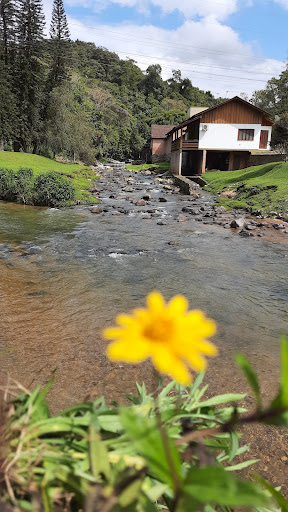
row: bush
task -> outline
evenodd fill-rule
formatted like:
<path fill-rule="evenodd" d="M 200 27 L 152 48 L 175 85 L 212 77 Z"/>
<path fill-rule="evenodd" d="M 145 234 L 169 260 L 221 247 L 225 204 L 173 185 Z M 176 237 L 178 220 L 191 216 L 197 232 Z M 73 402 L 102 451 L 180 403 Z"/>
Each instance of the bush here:
<path fill-rule="evenodd" d="M 32 169 L 21 168 L 15 175 L 16 186 L 17 196 L 17 201 L 26 204 L 33 204 L 33 192 L 34 180 L 33 173 Z"/>
<path fill-rule="evenodd" d="M 17 197 L 17 185 L 14 171 L 7 169 L 0 169 L 0 199 L 6 200 L 9 201 L 16 201 Z"/>
<path fill-rule="evenodd" d="M 65 178 L 55 172 L 51 172 L 37 176 L 34 183 L 35 195 L 34 200 L 34 204 L 45 206 L 52 206 L 52 207 L 64 205 L 67 201 L 72 201 L 75 196 L 75 190 L 72 184 Z"/>

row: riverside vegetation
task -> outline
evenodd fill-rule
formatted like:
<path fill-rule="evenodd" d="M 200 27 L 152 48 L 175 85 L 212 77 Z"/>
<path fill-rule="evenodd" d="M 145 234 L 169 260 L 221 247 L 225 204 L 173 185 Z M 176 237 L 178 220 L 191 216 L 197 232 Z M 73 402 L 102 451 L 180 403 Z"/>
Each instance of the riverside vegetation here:
<path fill-rule="evenodd" d="M 224 197 L 218 196 L 217 203 L 228 208 L 245 208 L 250 210 L 251 212 L 260 211 L 265 214 L 278 213 L 288 219 L 288 182 L 287 178 L 288 166 L 287 162 L 276 162 L 252 167 L 245 169 L 236 171 L 205 173 L 205 179 L 209 184 L 204 189 L 210 192 L 220 194 L 224 192 L 230 192 Z"/>
<path fill-rule="evenodd" d="M 17 383 L 10 383 L 6 388 L 1 417 L 0 490 L 1 510 L 35 512 L 41 510 L 48 512 L 63 511 L 76 512 L 157 512 L 218 511 L 229 512 L 246 506 L 258 512 L 279 511 L 288 512 L 288 503 L 280 493 L 254 471 L 252 482 L 235 477 L 235 472 L 257 463 L 255 459 L 239 463 L 234 459 L 250 449 L 247 445 L 240 446 L 237 426 L 258 423 L 288 427 L 288 341 L 282 336 L 281 345 L 282 362 L 279 391 L 268 407 L 263 406 L 258 378 L 247 359 L 241 354 L 236 355 L 236 362 L 245 374 L 255 398 L 255 413 L 249 413 L 238 404 L 246 395 L 228 394 L 205 398 L 206 386 L 202 387 L 203 371 L 191 382 L 190 366 L 197 371 L 205 369 L 206 363 L 203 354 L 217 355 L 217 349 L 207 338 L 214 334 L 217 326 L 200 311 L 188 311 L 188 301 L 182 296 L 174 296 L 167 305 L 158 291 L 147 296 L 147 307 L 133 310 L 131 315 L 119 315 L 116 319 L 118 326 L 104 330 L 103 336 L 114 341 L 108 348 L 108 356 L 114 360 L 137 363 L 150 356 L 157 368 L 177 378 L 164 387 L 159 376 L 159 387 L 149 395 L 144 385 L 137 384 L 137 395 L 128 394 L 131 405 L 126 407 L 113 401 L 109 407 L 102 396 L 94 402 L 82 402 L 51 417 L 46 396 L 53 383 L 54 376 L 41 392 L 39 386 L 32 393 Z M 127 343 L 133 351 L 127 354 Z M 165 351 L 165 361 L 160 358 Z"/>
<path fill-rule="evenodd" d="M 37 155 L 23 153 L 5 152 L 0 152 L 0 198 L 4 200 L 18 202 L 27 204 L 47 206 L 61 206 L 78 203 L 85 204 L 92 204 L 98 201 L 89 191 L 94 182 L 97 178 L 95 171 L 91 167 L 77 164 L 66 163 L 62 163 Z"/>

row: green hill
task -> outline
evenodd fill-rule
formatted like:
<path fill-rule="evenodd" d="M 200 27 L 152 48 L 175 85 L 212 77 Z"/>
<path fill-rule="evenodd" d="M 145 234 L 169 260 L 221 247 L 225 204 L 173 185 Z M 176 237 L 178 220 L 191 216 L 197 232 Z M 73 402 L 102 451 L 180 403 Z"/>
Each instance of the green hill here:
<path fill-rule="evenodd" d="M 68 178 L 72 183 L 75 189 L 75 200 L 81 202 L 81 204 L 92 204 L 98 201 L 90 194 L 89 189 L 97 177 L 94 171 L 88 166 L 82 166 L 78 164 L 62 163 L 37 155 L 21 152 L 19 153 L 0 151 L 0 169 L 10 169 L 14 171 L 18 171 L 22 168 L 32 169 L 34 177 L 52 171 Z"/>
<path fill-rule="evenodd" d="M 236 193 L 234 198 L 218 196 L 217 203 L 229 208 L 232 207 L 249 208 L 253 210 L 262 210 L 266 212 L 275 211 L 282 213 L 288 213 L 288 163 L 282 162 L 276 162 L 247 168 L 243 170 L 224 172 L 205 173 L 205 179 L 208 183 L 205 190 L 218 194 L 228 191 Z"/>

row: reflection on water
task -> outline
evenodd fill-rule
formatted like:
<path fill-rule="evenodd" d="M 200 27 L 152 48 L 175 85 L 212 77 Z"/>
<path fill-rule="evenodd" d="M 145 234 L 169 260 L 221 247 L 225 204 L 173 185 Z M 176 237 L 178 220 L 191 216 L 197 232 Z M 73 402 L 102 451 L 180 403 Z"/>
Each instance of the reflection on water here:
<path fill-rule="evenodd" d="M 0 349 L 2 368 L 27 386 L 45 382 L 49 379 L 54 369 L 58 369 L 56 381 L 52 395 L 56 407 L 81 399 L 88 393 L 93 396 L 100 393 L 119 395 L 134 388 L 135 379 L 141 380 L 150 374 L 149 364 L 129 371 L 122 365 L 109 363 L 104 354 L 105 344 L 100 337 L 101 328 L 112 323 L 116 313 L 142 305 L 146 294 L 153 289 L 159 289 L 167 299 L 179 292 L 187 296 L 192 307 L 201 308 L 219 323 L 217 341 L 221 349 L 221 360 L 214 372 L 223 373 L 222 363 L 228 373 L 233 387 L 234 374 L 230 367 L 232 350 L 240 349 L 249 355 L 266 375 L 278 360 L 278 336 L 281 331 L 287 331 L 287 246 L 252 240 L 244 240 L 223 230 L 216 231 L 192 222 L 180 224 L 169 220 L 165 226 L 157 225 L 156 219 L 142 220 L 139 215 L 103 216 L 92 215 L 88 208 L 58 210 L 26 207 L 0 203 L 0 252 L 1 286 L 0 296 L 1 316 Z"/>

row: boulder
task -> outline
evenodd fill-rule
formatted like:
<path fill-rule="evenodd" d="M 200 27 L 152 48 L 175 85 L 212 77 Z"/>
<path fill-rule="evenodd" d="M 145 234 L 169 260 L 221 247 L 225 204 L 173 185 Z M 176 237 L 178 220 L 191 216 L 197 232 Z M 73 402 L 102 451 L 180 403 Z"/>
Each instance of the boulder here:
<path fill-rule="evenodd" d="M 220 207 L 216 207 L 215 210 L 216 214 L 221 214 L 226 213 L 226 210 L 224 206 L 218 206 Z"/>
<path fill-rule="evenodd" d="M 145 206 L 146 204 L 145 200 L 144 199 L 140 199 L 136 201 L 135 204 L 137 206 Z"/>
<path fill-rule="evenodd" d="M 92 207 L 90 211 L 92 212 L 90 213 L 98 214 L 102 213 L 102 208 L 98 207 L 100 206 L 94 206 L 96 207 Z"/>
<path fill-rule="evenodd" d="M 231 228 L 240 229 L 244 228 L 246 223 L 244 218 L 242 217 L 240 218 L 238 218 L 231 221 L 230 226 Z"/>
<path fill-rule="evenodd" d="M 252 237 L 255 235 L 252 232 L 244 230 L 241 230 L 239 233 L 240 236 L 245 237 Z"/>
<path fill-rule="evenodd" d="M 187 221 L 187 217 L 185 215 L 181 214 L 180 213 L 176 219 L 178 222 L 183 222 Z"/>
<path fill-rule="evenodd" d="M 167 199 L 164 197 L 159 197 L 158 201 L 159 199 L 159 202 L 167 202 Z"/>

